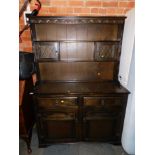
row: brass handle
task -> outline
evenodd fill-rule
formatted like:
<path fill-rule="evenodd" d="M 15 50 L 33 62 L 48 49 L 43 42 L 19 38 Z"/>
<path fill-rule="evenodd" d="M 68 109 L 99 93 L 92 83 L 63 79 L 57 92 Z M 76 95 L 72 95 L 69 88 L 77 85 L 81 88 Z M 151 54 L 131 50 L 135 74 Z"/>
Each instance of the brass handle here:
<path fill-rule="evenodd" d="M 102 74 L 99 72 L 96 74 L 99 76 Z"/>
<path fill-rule="evenodd" d="M 61 103 L 62 104 L 66 101 L 62 100 L 56 100 L 55 102 L 56 104 L 60 104 Z"/>
<path fill-rule="evenodd" d="M 34 95 L 34 92 L 29 92 L 29 95 Z"/>
<path fill-rule="evenodd" d="M 63 103 L 66 101 L 62 100 L 59 102 Z"/>

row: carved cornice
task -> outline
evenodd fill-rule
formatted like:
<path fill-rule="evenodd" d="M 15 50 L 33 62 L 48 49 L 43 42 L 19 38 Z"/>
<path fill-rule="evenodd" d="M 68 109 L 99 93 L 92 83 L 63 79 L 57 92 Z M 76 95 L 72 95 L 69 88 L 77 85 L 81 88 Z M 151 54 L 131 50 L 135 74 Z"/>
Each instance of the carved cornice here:
<path fill-rule="evenodd" d="M 27 17 L 29 18 L 28 22 L 31 24 L 34 23 L 32 24 L 36 23 L 35 24 L 43 23 L 62 24 L 95 24 L 110 23 L 115 24 L 115 23 L 119 24 L 124 23 L 124 18 L 101 18 L 100 17 L 92 18 L 94 17 L 90 18 L 91 17 L 87 18 L 85 17 L 71 18 L 63 17 L 65 18 L 61 17 L 63 18 L 49 17 L 36 17 L 38 18 L 29 17 L 31 18 Z"/>

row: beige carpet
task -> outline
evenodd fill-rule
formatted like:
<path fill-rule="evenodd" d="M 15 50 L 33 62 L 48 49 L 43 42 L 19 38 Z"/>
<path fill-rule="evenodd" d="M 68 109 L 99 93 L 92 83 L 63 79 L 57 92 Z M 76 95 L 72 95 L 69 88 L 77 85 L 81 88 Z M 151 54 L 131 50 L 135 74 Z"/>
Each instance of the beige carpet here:
<path fill-rule="evenodd" d="M 86 143 L 82 142 L 73 144 L 60 144 L 52 145 L 46 148 L 38 148 L 38 140 L 36 131 L 34 128 L 33 133 L 31 144 L 32 151 L 31 155 L 127 155 L 123 150 L 121 146 L 117 146 L 109 144 L 103 143 Z M 24 141 L 20 139 L 19 148 L 20 148 L 19 153 L 19 155 L 29 155 L 27 152 L 27 148 L 25 143 Z"/>

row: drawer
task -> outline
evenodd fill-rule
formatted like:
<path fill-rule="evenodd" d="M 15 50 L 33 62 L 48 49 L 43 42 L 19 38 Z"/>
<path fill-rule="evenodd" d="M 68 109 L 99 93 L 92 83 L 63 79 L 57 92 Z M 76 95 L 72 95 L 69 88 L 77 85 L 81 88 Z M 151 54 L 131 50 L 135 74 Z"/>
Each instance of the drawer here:
<path fill-rule="evenodd" d="M 121 112 L 123 105 L 123 101 L 121 97 L 85 97 L 84 100 L 84 107 L 86 108 L 86 112 L 87 110 L 90 111 L 92 110 L 93 111 L 97 110 L 98 112 L 98 110 L 101 111 L 103 110 L 104 112 L 104 110 L 108 112 Z"/>
<path fill-rule="evenodd" d="M 77 98 L 75 97 L 69 97 L 55 98 L 51 98 L 37 97 L 37 105 L 39 108 L 48 109 L 56 107 L 77 107 Z"/>
<path fill-rule="evenodd" d="M 110 105 L 108 106 L 112 105 L 110 106 L 116 105 L 117 106 L 122 105 L 122 98 L 120 97 L 103 97 L 105 98 L 101 97 L 84 97 L 84 105 L 87 106 L 99 106 Z"/>
<path fill-rule="evenodd" d="M 77 111 L 73 110 L 58 109 L 54 110 L 51 110 L 45 113 L 46 112 L 42 113 L 38 113 L 37 116 L 39 118 L 44 118 L 44 117 L 48 119 L 49 120 L 65 120 L 63 121 L 68 120 L 77 120 Z"/>

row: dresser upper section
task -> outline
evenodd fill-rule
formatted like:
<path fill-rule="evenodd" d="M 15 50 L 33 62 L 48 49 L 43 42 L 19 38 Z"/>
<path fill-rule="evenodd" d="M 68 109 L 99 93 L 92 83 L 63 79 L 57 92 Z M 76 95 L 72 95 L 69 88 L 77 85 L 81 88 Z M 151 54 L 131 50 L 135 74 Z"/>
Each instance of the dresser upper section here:
<path fill-rule="evenodd" d="M 105 80 L 116 80 L 117 78 L 119 62 L 120 57 L 122 40 L 123 32 L 125 17 L 64 17 L 40 16 L 34 17 L 28 14 L 28 22 L 30 23 L 31 31 L 31 36 L 33 44 L 33 51 L 35 54 L 35 59 L 38 64 L 38 77 L 42 80 L 56 80 L 60 81 L 69 80 Z"/>

